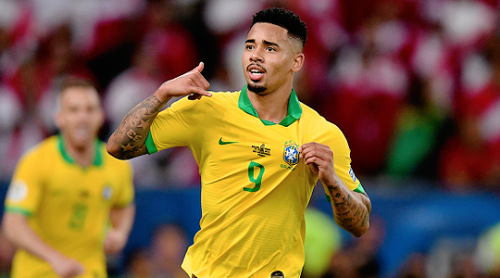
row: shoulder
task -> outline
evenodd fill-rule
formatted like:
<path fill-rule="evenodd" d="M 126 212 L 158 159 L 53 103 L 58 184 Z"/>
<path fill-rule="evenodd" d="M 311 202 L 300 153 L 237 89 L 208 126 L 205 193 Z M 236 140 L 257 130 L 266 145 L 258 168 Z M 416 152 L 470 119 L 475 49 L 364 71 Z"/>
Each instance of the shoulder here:
<path fill-rule="evenodd" d="M 302 128 L 307 129 L 307 135 L 309 140 L 311 141 L 323 143 L 330 145 L 347 145 L 347 140 L 343 132 L 339 127 L 322 116 L 315 110 L 301 102 L 301 106 L 303 111 L 301 119 L 302 123 L 301 124 Z"/>
<path fill-rule="evenodd" d="M 208 97 L 205 96 L 197 100 L 190 100 L 186 97 L 182 97 L 173 103 L 165 110 L 174 111 L 180 111 L 185 110 L 198 109 L 202 110 L 205 109 L 214 108 L 218 106 L 223 106 L 231 104 L 235 104 L 237 105 L 240 93 L 240 91 L 232 92 L 212 92 L 211 90 L 212 96 Z"/>
<path fill-rule="evenodd" d="M 302 110 L 302 119 L 305 124 L 319 132 L 319 131 L 339 133 L 342 133 L 339 127 L 333 123 L 329 121 L 312 108 L 300 102 Z"/>
<path fill-rule="evenodd" d="M 59 141 L 57 136 L 52 136 L 45 139 L 29 149 L 23 154 L 23 159 L 28 158 L 46 158 L 50 156 L 52 156 L 57 153 L 58 147 L 58 141 Z"/>

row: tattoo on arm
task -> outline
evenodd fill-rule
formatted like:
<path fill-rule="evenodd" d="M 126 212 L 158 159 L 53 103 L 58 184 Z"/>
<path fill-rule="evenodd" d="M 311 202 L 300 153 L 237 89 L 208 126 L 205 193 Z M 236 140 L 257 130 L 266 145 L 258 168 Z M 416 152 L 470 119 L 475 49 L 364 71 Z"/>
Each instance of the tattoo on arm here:
<path fill-rule="evenodd" d="M 114 143 L 120 146 L 121 154 L 122 158 L 127 159 L 148 153 L 145 144 L 146 138 L 151 124 L 156 116 L 161 110 L 164 104 L 157 99 L 155 95 L 152 95 L 133 108 L 124 118 L 117 129 L 111 137 Z"/>
<path fill-rule="evenodd" d="M 359 193 L 348 190 L 344 185 L 342 189 L 340 184 L 336 184 L 334 185 L 328 185 L 327 188 L 330 194 L 335 219 L 340 226 L 349 231 L 359 228 L 363 228 L 367 227 L 371 208 L 371 204 L 368 197 L 365 193 Z"/>

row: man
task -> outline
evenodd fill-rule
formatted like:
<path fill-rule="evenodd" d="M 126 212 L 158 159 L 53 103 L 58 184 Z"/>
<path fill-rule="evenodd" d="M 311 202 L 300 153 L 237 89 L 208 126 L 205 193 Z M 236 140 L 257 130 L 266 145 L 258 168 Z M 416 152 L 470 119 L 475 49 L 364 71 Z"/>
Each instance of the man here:
<path fill-rule="evenodd" d="M 191 277 L 300 277 L 304 263 L 305 211 L 317 180 L 322 182 L 331 201 L 335 220 L 342 227 L 358 237 L 368 229 L 371 205 L 368 197 L 351 169 L 349 149 L 346 140 L 339 129 L 299 101 L 292 87 L 294 73 L 300 70 L 305 58 L 302 52 L 306 38 L 306 26 L 296 15 L 283 9 L 272 8 L 256 13 L 247 36 L 242 62 L 247 85 L 240 92 L 226 93 L 208 92 L 209 84 L 202 75 L 203 63 L 188 73 L 162 84 L 155 93 L 130 111 L 108 141 L 108 152 L 119 158 L 126 159 L 176 146 L 188 146 L 192 151 L 200 170 L 202 185 L 202 213 L 201 226 L 186 254 L 182 266 Z M 171 106 L 159 114 L 163 106 L 172 96 L 187 96 Z"/>
<path fill-rule="evenodd" d="M 104 120 L 104 116 L 97 91 L 88 81 L 74 78 L 69 78 L 63 82 L 58 101 L 59 106 L 55 121 L 61 133 L 46 139 L 24 155 L 17 167 L 7 194 L 3 222 L 3 229 L 8 239 L 18 247 L 13 260 L 12 277 L 83 277 L 96 278 L 107 277 L 105 253 L 117 253 L 124 247 L 133 223 L 134 214 L 132 174 L 129 163 L 115 159 L 106 153 L 105 144 L 97 140 L 97 133 Z"/>

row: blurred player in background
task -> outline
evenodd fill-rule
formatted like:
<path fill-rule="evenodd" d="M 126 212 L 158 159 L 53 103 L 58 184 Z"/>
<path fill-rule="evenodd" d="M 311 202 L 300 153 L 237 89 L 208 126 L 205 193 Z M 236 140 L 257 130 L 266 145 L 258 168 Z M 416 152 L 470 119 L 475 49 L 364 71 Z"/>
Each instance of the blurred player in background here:
<path fill-rule="evenodd" d="M 254 17 L 245 44 L 242 60 L 244 74 L 247 84 L 241 91 L 230 93 L 215 93 L 207 91 L 210 85 L 201 73 L 204 66 L 203 62 L 190 72 L 163 83 L 154 94 L 139 104 L 128 113 L 108 141 L 108 151 L 115 157 L 126 159 L 172 147 L 189 146 L 200 168 L 202 187 L 202 211 L 201 228 L 185 256 L 182 267 L 192 277 L 274 277 L 299 278 L 304 265 L 305 211 L 318 178 L 325 187 L 337 224 L 356 236 L 361 236 L 369 228 L 370 201 L 361 184 L 352 171 L 349 146 L 341 131 L 310 108 L 300 102 L 293 88 L 293 77 L 303 66 L 305 57 L 302 52 L 307 36 L 306 26 L 297 15 L 284 9 L 272 8 L 258 12 Z M 170 98 L 188 95 L 167 109 L 159 113 Z"/>
<path fill-rule="evenodd" d="M 58 98 L 59 107 L 56 116 L 56 123 L 61 133 L 45 140 L 26 153 L 20 161 L 15 172 L 6 197 L 3 221 L 3 229 L 8 239 L 18 247 L 12 265 L 12 277 L 77 277 L 102 278 L 107 277 L 106 262 L 106 253 L 112 254 L 121 251 L 126 243 L 132 226 L 135 213 L 134 194 L 131 167 L 129 163 L 115 159 L 107 153 L 105 144 L 97 139 L 97 134 L 104 120 L 104 116 L 97 90 L 93 85 L 85 80 L 70 77 L 62 82 L 60 94 Z"/>

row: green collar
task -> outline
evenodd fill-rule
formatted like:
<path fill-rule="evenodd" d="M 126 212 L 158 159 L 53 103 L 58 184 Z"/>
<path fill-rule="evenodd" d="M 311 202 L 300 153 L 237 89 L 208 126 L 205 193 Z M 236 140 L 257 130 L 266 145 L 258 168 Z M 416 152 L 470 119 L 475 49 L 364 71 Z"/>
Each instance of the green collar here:
<path fill-rule="evenodd" d="M 301 117 L 302 113 L 302 109 L 299 100 L 293 88 L 292 90 L 288 105 L 287 115 L 279 124 L 286 127 L 290 125 Z M 247 86 L 245 85 L 240 94 L 238 103 L 238 107 L 247 113 L 258 118 L 259 118 L 258 114 L 248 97 L 247 92 Z M 275 123 L 264 119 L 260 119 L 264 125 L 275 125 Z"/>
<path fill-rule="evenodd" d="M 65 161 L 72 164 L 76 164 L 73 158 L 66 152 L 64 144 L 64 141 L 61 134 L 59 134 L 58 137 L 58 146 L 59 150 Z M 94 166 L 101 166 L 102 164 L 102 155 L 100 151 L 100 142 L 97 138 L 95 144 L 95 151 L 96 151 L 93 163 Z"/>

